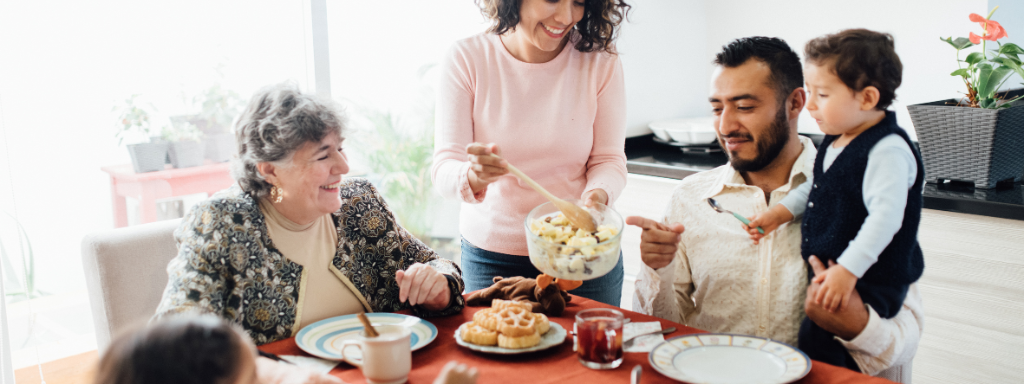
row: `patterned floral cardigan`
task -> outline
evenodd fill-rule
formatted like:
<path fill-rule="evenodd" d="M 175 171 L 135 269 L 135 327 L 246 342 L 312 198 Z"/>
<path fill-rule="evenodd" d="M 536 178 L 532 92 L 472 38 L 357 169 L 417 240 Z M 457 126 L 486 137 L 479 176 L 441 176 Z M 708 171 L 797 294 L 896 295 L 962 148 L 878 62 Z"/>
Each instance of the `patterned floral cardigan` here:
<path fill-rule="evenodd" d="M 256 200 L 236 186 L 219 192 L 190 211 L 174 234 L 178 247 L 178 255 L 168 264 L 169 281 L 154 318 L 176 313 L 199 312 L 216 314 L 241 325 L 258 345 L 290 337 L 297 334 L 305 288 L 306 272 L 302 266 L 289 260 L 277 250 L 268 234 L 265 219 Z M 398 302 L 399 288 L 395 280 L 396 271 L 403 270 L 418 262 L 430 265 L 447 277 L 451 296 L 448 307 L 438 312 L 431 312 L 417 306 L 412 307 L 414 314 L 421 317 L 450 315 L 460 312 L 465 305 L 461 293 L 464 286 L 459 267 L 450 261 L 439 258 L 436 253 L 397 224 L 393 215 L 375 188 L 366 179 L 352 178 L 345 181 L 341 187 L 342 208 L 332 214 L 338 233 L 338 248 L 330 269 L 359 299 L 367 312 L 389 312 L 410 308 L 409 304 Z"/>

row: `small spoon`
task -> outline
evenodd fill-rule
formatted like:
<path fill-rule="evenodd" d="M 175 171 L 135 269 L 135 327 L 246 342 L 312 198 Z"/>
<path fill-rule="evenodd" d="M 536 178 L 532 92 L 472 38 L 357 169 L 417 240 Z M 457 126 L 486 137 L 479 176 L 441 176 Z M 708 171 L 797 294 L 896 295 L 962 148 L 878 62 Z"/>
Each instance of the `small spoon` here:
<path fill-rule="evenodd" d="M 716 211 L 720 213 L 729 213 L 739 220 L 749 227 L 750 221 L 743 216 L 728 210 L 723 209 L 717 202 L 717 201 L 712 198 L 708 198 L 707 200 L 710 206 Z M 756 227 L 759 233 L 764 234 L 764 230 L 760 227 Z"/>
<path fill-rule="evenodd" d="M 373 326 L 365 314 L 365 313 L 360 312 L 357 316 L 359 320 L 363 323 L 365 330 L 365 337 L 370 338 L 377 337 L 380 335 Z"/>
<path fill-rule="evenodd" d="M 642 336 L 658 334 L 662 334 L 662 335 L 671 333 L 676 331 L 676 327 L 670 327 L 665 329 L 636 335 L 627 340 L 623 342 L 623 349 L 627 349 L 631 347 L 638 338 Z"/>
<path fill-rule="evenodd" d="M 568 201 L 556 197 L 511 164 L 506 161 L 507 167 L 509 171 L 528 184 L 536 191 L 545 197 L 555 205 L 566 217 L 573 225 L 587 232 L 593 233 L 596 229 L 591 215 L 584 209 Z M 500 159 L 497 155 L 490 155 Z"/>

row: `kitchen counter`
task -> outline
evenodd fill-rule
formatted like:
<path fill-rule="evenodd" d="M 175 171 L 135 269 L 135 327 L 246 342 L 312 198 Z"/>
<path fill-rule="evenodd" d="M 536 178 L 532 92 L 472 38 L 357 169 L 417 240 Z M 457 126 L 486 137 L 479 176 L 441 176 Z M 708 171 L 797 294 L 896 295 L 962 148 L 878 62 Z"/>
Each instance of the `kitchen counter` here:
<path fill-rule="evenodd" d="M 924 208 L 1008 219 L 1024 220 L 1024 187 L 1019 183 L 992 190 L 976 189 L 969 185 L 945 184 L 926 184 L 924 192 Z M 681 148 L 656 142 L 653 134 L 626 139 L 625 151 L 627 158 L 627 169 L 628 173 L 677 179 L 681 179 L 698 172 L 709 170 L 724 164 L 728 161 L 725 153 L 693 154 L 682 153 Z M 817 144 L 821 139 L 821 135 L 808 135 Z"/>

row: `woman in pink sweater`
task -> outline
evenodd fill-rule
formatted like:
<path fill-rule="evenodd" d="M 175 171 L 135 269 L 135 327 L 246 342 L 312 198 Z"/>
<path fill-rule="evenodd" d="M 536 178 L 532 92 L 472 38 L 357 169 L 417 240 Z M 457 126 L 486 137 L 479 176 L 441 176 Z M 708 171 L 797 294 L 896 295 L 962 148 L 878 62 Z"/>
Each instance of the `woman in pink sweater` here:
<path fill-rule="evenodd" d="M 622 68 L 613 44 L 615 33 L 631 6 L 620 0 L 476 0 L 493 24 L 487 32 L 456 42 L 442 63 L 437 105 L 435 148 L 432 180 L 443 196 L 463 200 L 460 221 L 463 275 L 467 292 L 491 286 L 493 276 L 535 276 L 541 273 L 529 262 L 523 221 L 529 211 L 546 200 L 508 172 L 505 163 L 488 155 L 498 154 L 559 197 L 611 204 L 621 192 L 626 182 L 624 146 L 625 102 Z M 620 300 L 623 276 L 621 256 L 617 267 L 606 276 L 586 282 L 572 293 L 617 306 Z"/>

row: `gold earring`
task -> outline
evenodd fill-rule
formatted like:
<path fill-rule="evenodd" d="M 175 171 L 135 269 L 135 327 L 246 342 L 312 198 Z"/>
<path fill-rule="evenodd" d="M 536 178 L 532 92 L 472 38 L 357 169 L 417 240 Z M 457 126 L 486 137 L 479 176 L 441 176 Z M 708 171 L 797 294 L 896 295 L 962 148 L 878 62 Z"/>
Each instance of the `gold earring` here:
<path fill-rule="evenodd" d="M 273 186 L 270 192 L 272 198 L 274 203 L 279 203 L 281 202 L 283 198 L 283 194 L 282 190 L 278 187 L 277 186 Z"/>

